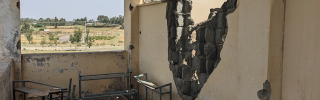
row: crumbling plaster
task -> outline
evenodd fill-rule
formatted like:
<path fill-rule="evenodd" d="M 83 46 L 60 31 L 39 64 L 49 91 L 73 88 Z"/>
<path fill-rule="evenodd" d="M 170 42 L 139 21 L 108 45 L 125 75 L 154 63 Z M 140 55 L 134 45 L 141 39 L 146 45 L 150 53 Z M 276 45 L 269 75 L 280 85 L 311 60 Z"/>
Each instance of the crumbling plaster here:
<path fill-rule="evenodd" d="M 210 9 L 210 13 L 207 21 L 198 24 L 194 26 L 194 22 L 192 18 L 191 19 L 192 1 L 190 0 L 169 0 L 167 4 L 167 15 L 166 13 L 168 32 L 168 58 L 170 65 L 170 70 L 172 71 L 174 80 L 179 94 L 180 98 L 184 100 L 193 100 L 197 98 L 203 86 L 206 82 L 208 78 L 213 71 L 218 65 L 221 60 L 220 55 L 228 30 L 228 25 L 226 16 L 236 10 L 237 4 L 237 0 L 228 0 L 219 8 L 214 8 Z M 196 31 L 196 37 L 195 41 L 192 41 L 191 35 L 193 31 Z"/>
<path fill-rule="evenodd" d="M 22 54 L 22 68 L 23 80 L 35 81 L 62 87 L 68 87 L 69 79 L 72 78 L 72 84 L 76 84 L 76 90 L 75 94 L 78 98 L 79 80 L 78 82 L 79 76 L 79 70 L 83 75 L 90 74 L 98 74 L 109 73 L 122 72 L 126 72 L 128 68 L 128 62 L 127 64 L 128 57 L 128 53 L 125 51 L 109 51 L 107 52 L 81 53 L 43 54 Z M 101 92 L 120 90 L 126 85 L 123 84 L 123 79 L 105 79 L 107 80 L 102 80 L 86 81 L 82 82 L 82 91 L 84 94 L 103 93 Z M 46 90 L 49 88 L 35 86 L 34 84 L 28 84 L 26 86 L 35 87 L 42 90 Z"/>

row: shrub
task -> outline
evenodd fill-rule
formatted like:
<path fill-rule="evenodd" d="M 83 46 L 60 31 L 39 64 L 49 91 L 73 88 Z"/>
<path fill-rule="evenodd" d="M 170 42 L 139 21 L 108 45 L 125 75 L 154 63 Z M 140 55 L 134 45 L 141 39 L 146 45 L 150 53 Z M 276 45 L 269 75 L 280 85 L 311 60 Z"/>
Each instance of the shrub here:
<path fill-rule="evenodd" d="M 39 31 L 44 31 L 44 29 L 39 29 Z"/>

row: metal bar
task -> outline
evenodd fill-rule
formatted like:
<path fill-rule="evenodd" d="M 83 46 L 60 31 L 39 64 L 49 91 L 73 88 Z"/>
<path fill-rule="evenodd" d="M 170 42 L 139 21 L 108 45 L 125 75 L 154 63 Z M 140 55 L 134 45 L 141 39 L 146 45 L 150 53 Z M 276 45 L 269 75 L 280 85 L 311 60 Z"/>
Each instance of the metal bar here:
<path fill-rule="evenodd" d="M 91 77 L 93 76 L 89 77 L 82 77 L 81 81 L 97 80 L 106 79 L 120 78 L 126 77 L 130 77 L 130 75 L 128 74 L 124 74 L 120 75 L 113 75 L 105 76 L 101 76 Z"/>
<path fill-rule="evenodd" d="M 83 98 L 81 96 L 81 71 L 79 71 L 79 99 Z"/>
<path fill-rule="evenodd" d="M 172 100 L 172 83 L 170 83 L 170 91 L 169 89 L 170 93 L 170 100 Z"/>
<path fill-rule="evenodd" d="M 131 95 L 135 93 L 124 93 L 122 94 L 118 94 L 108 95 L 96 97 L 87 97 L 83 96 L 84 98 L 82 99 L 89 99 L 102 98 L 107 97 L 118 96 L 127 95 Z"/>
<path fill-rule="evenodd" d="M 76 85 L 74 83 L 72 92 L 71 96 L 71 100 L 74 100 L 74 97 Z M 80 95 L 79 97 L 81 97 Z"/>
<path fill-rule="evenodd" d="M 50 100 L 53 100 L 52 95 L 51 93 L 50 96 Z"/>
<path fill-rule="evenodd" d="M 130 75 L 129 80 L 129 90 L 131 90 L 131 77 L 132 73 L 129 73 L 129 77 Z"/>
<path fill-rule="evenodd" d="M 94 96 L 103 95 L 114 94 L 127 93 L 128 93 L 127 90 L 126 91 L 122 91 L 110 92 L 97 94 L 85 95 L 83 96 Z M 135 92 L 135 90 L 130 90 L 131 92 Z"/>
<path fill-rule="evenodd" d="M 139 100 L 139 83 L 137 81 L 137 99 Z"/>
<path fill-rule="evenodd" d="M 23 93 L 23 97 L 24 95 L 23 100 L 26 100 L 26 93 Z"/>
<path fill-rule="evenodd" d="M 63 99 L 64 95 L 63 97 L 63 92 L 61 90 L 61 100 L 63 100 Z"/>
<path fill-rule="evenodd" d="M 15 91 L 15 81 L 12 82 L 13 95 L 13 100 L 16 100 Z"/>
<path fill-rule="evenodd" d="M 129 88 L 129 77 L 127 77 L 127 83 L 126 81 L 127 86 L 127 90 L 131 90 Z"/>
<path fill-rule="evenodd" d="M 86 75 L 82 75 L 82 77 L 92 76 L 96 76 L 107 75 L 120 74 L 124 74 L 133 73 L 131 72 L 122 72 L 118 73 L 114 73 L 100 74 L 96 74 Z"/>
<path fill-rule="evenodd" d="M 160 94 L 159 92 L 160 98 L 160 100 L 162 100 L 162 88 L 160 88 Z"/>
<path fill-rule="evenodd" d="M 72 78 L 70 78 L 68 91 L 68 95 L 66 96 L 70 97 L 71 87 L 72 82 Z"/>
<path fill-rule="evenodd" d="M 171 83 L 168 83 L 168 84 L 157 87 L 156 86 L 156 90 L 157 88 L 161 88 L 171 85 Z"/>
<path fill-rule="evenodd" d="M 148 89 L 146 86 L 146 100 L 148 100 L 148 91 L 147 93 Z M 147 82 L 147 74 L 145 74 L 145 79 Z"/>
<path fill-rule="evenodd" d="M 54 86 L 46 84 L 36 82 L 30 81 L 30 83 L 33 83 L 46 86 L 57 88 L 61 89 L 65 89 L 66 88 Z"/>

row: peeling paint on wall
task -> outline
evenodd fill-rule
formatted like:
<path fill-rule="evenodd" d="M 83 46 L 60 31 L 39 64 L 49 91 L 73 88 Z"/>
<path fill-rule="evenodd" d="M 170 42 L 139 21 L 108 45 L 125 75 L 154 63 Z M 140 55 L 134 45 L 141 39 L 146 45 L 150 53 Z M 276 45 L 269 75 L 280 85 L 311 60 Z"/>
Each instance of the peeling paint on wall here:
<path fill-rule="evenodd" d="M 23 80 L 27 80 L 47 83 L 52 85 L 64 87 L 68 87 L 69 79 L 72 78 L 72 84 L 78 85 L 78 80 L 79 78 L 78 73 L 80 70 L 83 75 L 94 74 L 98 74 L 120 72 L 127 72 L 128 61 L 127 63 L 128 57 L 127 52 L 124 51 L 118 52 L 111 51 L 113 52 L 93 53 L 80 53 L 48 54 L 22 54 L 22 68 Z M 105 80 L 86 81 L 82 83 L 82 92 L 91 94 L 96 93 L 101 93 L 106 90 L 111 91 L 122 85 L 118 81 L 114 79 L 110 80 L 107 79 Z M 77 85 L 76 92 L 76 97 L 78 97 L 78 89 Z M 44 89 L 46 88 L 39 87 L 39 89 Z"/>
<path fill-rule="evenodd" d="M 179 94 L 180 98 L 184 100 L 192 100 L 196 99 L 202 88 L 205 83 L 210 75 L 218 65 L 221 60 L 220 53 L 223 47 L 224 42 L 227 34 L 228 28 L 227 20 L 226 16 L 231 13 L 235 11 L 237 7 L 237 0 L 228 0 L 219 8 L 214 8 L 210 9 L 210 13 L 207 20 L 193 27 L 194 22 L 191 17 L 192 4 L 192 0 L 169 0 L 167 3 L 167 13 L 168 41 L 168 59 L 170 63 L 170 70 L 172 71 L 174 80 Z M 196 41 L 192 41 L 191 36 L 192 32 L 195 31 L 196 37 Z"/>

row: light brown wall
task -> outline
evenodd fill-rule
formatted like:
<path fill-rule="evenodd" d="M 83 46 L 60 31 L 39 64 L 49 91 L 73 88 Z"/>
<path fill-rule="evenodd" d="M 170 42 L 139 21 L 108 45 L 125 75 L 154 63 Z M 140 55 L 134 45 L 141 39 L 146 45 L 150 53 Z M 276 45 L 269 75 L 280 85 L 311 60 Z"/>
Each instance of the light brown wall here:
<path fill-rule="evenodd" d="M 176 88 L 174 84 L 172 74 L 170 70 L 169 71 L 168 53 L 168 49 L 167 26 L 167 22 L 165 17 L 166 11 L 166 3 L 163 3 L 159 4 L 139 7 L 139 24 L 141 33 L 139 36 L 139 43 L 140 47 L 139 52 L 140 56 L 139 63 L 140 73 L 147 73 L 148 75 L 148 80 L 160 86 L 160 85 L 164 85 L 168 83 L 172 83 L 173 85 L 173 99 L 171 100 L 179 100 L 179 97 L 178 97 Z M 144 88 L 140 88 L 141 94 L 144 99 L 145 97 L 145 92 Z M 150 92 L 148 98 L 158 100 L 157 96 L 152 97 Z M 166 100 L 167 100 L 168 96 L 166 95 L 165 99 Z M 153 93 L 154 95 L 157 93 Z"/>
<path fill-rule="evenodd" d="M 20 5 L 19 0 L 2 0 L 0 4 L 0 30 L 0 59 L 5 59 L 9 60 L 13 59 L 14 67 L 13 69 L 15 70 L 14 73 L 15 80 L 20 80 L 21 78 L 21 51 L 20 32 Z"/>
<path fill-rule="evenodd" d="M 283 53 L 283 46 L 284 26 L 284 11 L 285 5 L 284 1 L 278 0 L 272 0 L 271 7 L 270 26 L 269 45 L 268 67 L 268 80 L 269 80 L 271 84 L 272 94 L 271 100 L 281 100 L 282 88 L 282 73 L 283 69 L 282 65 Z"/>
<path fill-rule="evenodd" d="M 14 79 L 14 69 L 13 69 L 14 67 L 12 61 L 13 60 L 0 60 L 0 100 L 11 100 L 12 96 L 12 82 Z"/>
<path fill-rule="evenodd" d="M 318 13 L 320 8 L 320 0 L 286 0 L 285 25 L 284 47 L 283 72 L 283 81 L 282 88 L 283 86 L 282 95 L 283 95 L 282 100 L 318 100 L 320 97 L 320 90 L 319 86 L 320 82 L 319 78 L 320 74 L 320 61 L 320 33 L 319 35 L 320 29 L 320 13 Z"/>
<path fill-rule="evenodd" d="M 72 84 L 77 84 L 76 91 L 76 97 L 78 97 L 79 82 L 78 84 L 79 75 L 78 71 L 81 71 L 81 75 L 92 74 L 114 73 L 117 72 L 126 72 L 128 67 L 128 63 L 127 62 L 128 58 L 127 56 L 127 52 L 123 51 L 114 51 L 110 52 L 80 53 L 76 53 L 54 54 L 26 54 L 22 55 L 22 68 L 23 80 L 35 81 L 62 87 L 68 87 L 69 79 L 72 78 Z M 87 93 L 101 93 L 105 91 L 111 91 L 121 86 L 119 83 L 122 80 L 110 79 L 112 80 L 108 80 L 86 81 L 82 82 L 82 92 Z M 44 90 L 49 88 L 40 87 L 36 87 Z M 29 86 L 35 87 L 35 85 L 26 84 Z"/>
<path fill-rule="evenodd" d="M 199 100 L 229 100 L 236 100 L 237 98 L 238 80 L 238 72 L 237 74 L 238 66 L 238 44 L 239 24 L 239 9 L 237 9 L 234 13 L 230 14 L 227 16 L 228 22 L 228 31 L 226 39 L 223 48 L 221 52 L 221 59 L 222 59 L 218 66 L 213 72 L 210 76 L 208 80 L 202 89 L 198 97 Z"/>

